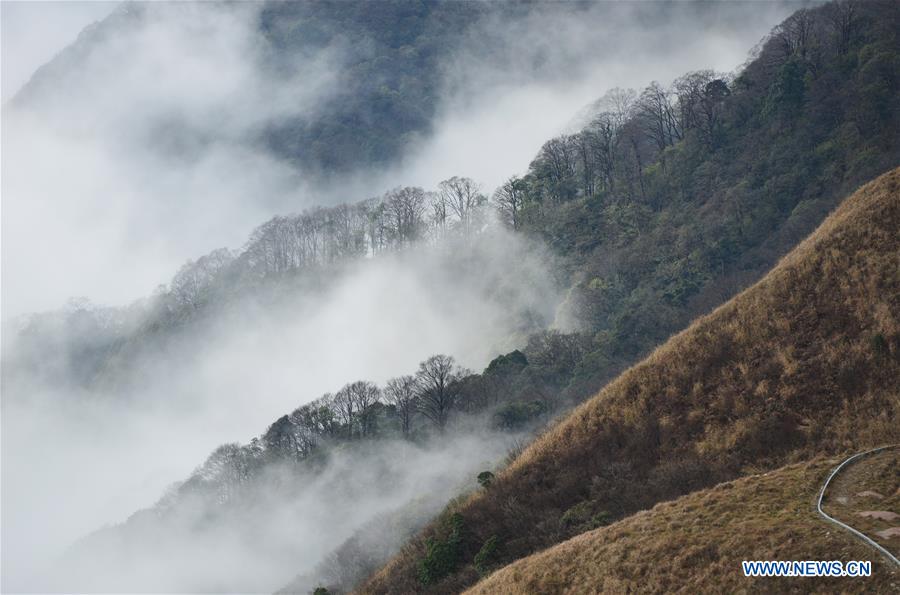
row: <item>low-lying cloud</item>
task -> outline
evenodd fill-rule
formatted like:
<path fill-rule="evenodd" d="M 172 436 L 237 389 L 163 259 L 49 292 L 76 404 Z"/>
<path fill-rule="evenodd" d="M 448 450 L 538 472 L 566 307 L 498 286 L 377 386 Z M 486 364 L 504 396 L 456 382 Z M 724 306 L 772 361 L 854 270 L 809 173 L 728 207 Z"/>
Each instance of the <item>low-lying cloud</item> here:
<path fill-rule="evenodd" d="M 100 39 L 79 70 L 57 75 L 76 78 L 77 94 L 42 94 L 42 100 L 3 109 L 2 318 L 61 306 L 70 295 L 85 295 L 104 304 L 122 304 L 149 294 L 186 260 L 223 246 L 239 248 L 254 227 L 273 214 L 376 195 L 399 184 L 434 185 L 453 175 L 470 175 L 490 187 L 523 170 L 542 143 L 571 124 L 578 110 L 613 87 L 642 86 L 654 79 L 667 81 L 693 68 L 734 69 L 760 37 L 793 7 L 784 4 L 665 6 L 666 19 L 647 6 L 596 5 L 581 12 L 540 4 L 514 22 L 489 21 L 472 31 L 473 41 L 445 66 L 445 88 L 434 129 L 392 172 L 361 172 L 325 186 L 304 178 L 252 142 L 256 130 L 279 117 L 309 117 L 336 92 L 333 75 L 343 59 L 338 43 L 280 73 L 261 69 L 255 30 L 257 4 L 163 4 L 127 34 Z M 155 502 L 170 483 L 185 478 L 218 444 L 248 439 L 297 406 L 359 378 L 380 382 L 411 371 L 428 355 L 446 352 L 477 371 L 497 354 L 518 346 L 523 317 L 551 319 L 558 296 L 552 263 L 537 245 L 500 231 L 470 253 L 415 250 L 352 264 L 315 292 L 285 292 L 275 303 L 243 300 L 155 348 L 145 349 L 112 371 L 104 390 L 83 391 L 79 383 L 31 378 L 5 384 L 3 399 L 3 590 L 66 588 L 40 579 L 54 578 L 55 561 L 75 539 Z M 341 466 L 317 480 L 285 516 L 259 517 L 259 530 L 284 547 L 285 556 L 253 556 L 229 529 L 165 546 L 188 563 L 172 565 L 169 555 L 146 562 L 156 590 L 270 589 L 316 562 L 362 523 L 412 498 L 424 484 L 446 498 L 481 462 L 494 460 L 506 446 L 504 440 L 463 438 L 438 452 L 394 445 L 383 452 L 397 485 L 362 507 L 370 474 L 354 487 L 338 483 Z M 221 557 L 200 555 L 213 539 L 228 546 Z M 211 580 L 220 567 L 222 585 L 193 583 L 197 575 Z M 134 68 L 120 68 L 123 55 Z"/>
<path fill-rule="evenodd" d="M 453 353 L 462 365 L 480 371 L 491 358 L 520 344 L 527 319 L 551 320 L 558 295 L 543 250 L 510 233 L 495 229 L 468 245 L 425 247 L 349 264 L 316 289 L 281 289 L 273 300 L 250 293 L 214 314 L 172 331 L 157 345 L 149 335 L 136 335 L 130 340 L 152 345 L 127 354 L 89 393 L 76 388 L 74 380 L 44 379 L 37 375 L 15 376 L 5 369 L 3 412 L 3 590 L 39 590 L 64 587 L 71 567 L 61 577 L 55 561 L 79 537 L 106 524 L 123 521 L 133 510 L 153 504 L 171 482 L 183 479 L 219 445 L 259 434 L 278 417 L 355 379 L 368 379 L 383 385 L 388 378 L 414 372 L 419 362 L 436 352 Z M 424 453 L 404 450 L 407 463 L 392 457 L 397 491 L 386 488 L 380 500 L 364 504 L 364 490 L 345 495 L 323 489 L 302 496 L 311 505 L 292 504 L 289 519 L 265 506 L 256 517 L 261 534 L 274 524 L 286 523 L 296 543 L 283 543 L 282 554 L 267 561 L 223 527 L 223 534 L 183 535 L 182 552 L 173 541 L 158 551 L 117 559 L 116 565 L 95 557 L 92 563 L 121 569 L 122 574 L 79 578 L 89 590 L 104 584 L 127 590 L 127 568 L 146 574 L 134 584 L 153 590 L 217 589 L 213 571 L 223 556 L 232 562 L 222 568 L 242 569 L 238 584 L 274 588 L 317 561 L 365 521 L 412 498 L 422 469 L 447 482 L 462 481 L 474 467 L 497 458 L 510 437 L 485 435 Z M 209 546 L 210 540 L 230 544 L 226 551 L 181 566 L 187 552 Z M 434 485 L 435 498 L 450 498 L 452 490 Z M 322 539 L 324 519 L 333 519 L 333 533 Z M 367 478 L 367 467 L 353 472 Z M 175 566 L 166 574 L 164 559 Z"/>
<path fill-rule="evenodd" d="M 654 80 L 667 84 L 687 71 L 705 69 L 731 73 L 745 62 L 751 49 L 781 20 L 801 6 L 801 2 L 733 3 L 603 2 L 578 6 L 553 3 L 537 3 L 520 18 L 511 20 L 502 12 L 473 28 L 457 55 L 445 65 L 445 93 L 439 110 L 435 132 L 416 149 L 398 174 L 411 183 L 431 185 L 441 177 L 461 172 L 495 188 L 512 174 L 521 174 L 546 140 L 583 123 L 575 116 L 613 87 L 642 89 Z"/>
<path fill-rule="evenodd" d="M 434 133 L 413 146 L 403 164 L 389 172 L 360 172 L 320 185 L 259 148 L 255 135 L 266 124 L 287 117 L 312 118 L 335 92 L 335 76 L 343 59 L 340 41 L 281 67 L 264 66 L 265 45 L 258 42 L 258 4 L 159 3 L 116 10 L 114 26 L 102 26 L 103 35 L 85 35 L 71 58 L 38 78 L 44 82 L 3 111 L 3 317 L 57 307 L 72 295 L 83 295 L 101 303 L 118 304 L 146 295 L 184 261 L 222 246 L 239 247 L 254 226 L 273 214 L 300 210 L 306 206 L 360 200 L 402 183 L 431 187 L 455 174 L 473 177 L 490 189 L 512 174 L 523 171 L 542 143 L 568 126 L 577 111 L 612 87 L 640 87 L 655 79 L 668 80 L 696 67 L 731 70 L 744 61 L 748 49 L 794 6 L 782 3 L 709 5 L 600 4 L 579 10 L 543 3 L 514 19 L 501 15 L 476 26 L 447 64 Z"/>

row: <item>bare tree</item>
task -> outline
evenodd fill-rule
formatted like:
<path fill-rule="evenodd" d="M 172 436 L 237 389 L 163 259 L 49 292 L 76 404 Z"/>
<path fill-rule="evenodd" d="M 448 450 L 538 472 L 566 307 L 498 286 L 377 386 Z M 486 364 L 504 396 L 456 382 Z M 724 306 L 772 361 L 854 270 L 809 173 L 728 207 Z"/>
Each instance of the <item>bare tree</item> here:
<path fill-rule="evenodd" d="M 383 251 L 387 246 L 389 240 L 390 232 L 389 226 L 386 220 L 386 207 L 383 201 L 378 198 L 371 198 L 365 202 L 365 213 L 367 224 L 366 229 L 366 233 L 368 240 L 368 252 L 372 255 L 376 255 Z"/>
<path fill-rule="evenodd" d="M 385 194 L 383 201 L 384 210 L 391 236 L 398 247 L 406 244 L 410 244 L 420 239 L 424 230 L 424 221 L 423 217 L 427 207 L 425 193 L 422 188 L 414 187 L 399 187 Z"/>
<path fill-rule="evenodd" d="M 602 104 L 608 107 L 606 111 L 612 115 L 614 128 L 618 130 L 633 116 L 637 99 L 637 94 L 635 90 L 631 89 L 623 89 L 617 87 L 607 92 L 601 100 Z"/>
<path fill-rule="evenodd" d="M 419 389 L 417 378 L 411 375 L 407 375 L 389 380 L 384 390 L 384 395 L 387 402 L 395 406 L 401 426 L 401 430 L 404 436 L 408 437 L 410 433 L 412 420 L 416 410 L 416 401 Z"/>
<path fill-rule="evenodd" d="M 196 307 L 204 300 L 208 291 L 215 282 L 218 275 L 234 261 L 234 257 L 228 249 L 220 248 L 200 258 L 196 262 L 189 261 L 181 267 L 171 281 L 169 293 L 178 305 Z"/>
<path fill-rule="evenodd" d="M 324 396 L 310 404 L 315 407 L 312 412 L 311 417 L 313 423 L 316 431 L 319 435 L 331 438 L 334 437 L 338 429 L 338 418 L 334 401 L 334 395 L 327 392 Z"/>
<path fill-rule="evenodd" d="M 672 103 L 670 93 L 655 81 L 646 88 L 639 98 L 637 104 L 638 112 L 642 119 L 645 133 L 651 138 L 661 152 L 681 138 L 681 130 L 674 106 Z"/>
<path fill-rule="evenodd" d="M 589 126 L 574 136 L 580 162 L 582 179 L 582 189 L 585 196 L 592 197 L 595 193 L 595 187 L 598 165 L 595 153 L 594 148 L 598 141 L 595 137 L 595 133 Z"/>
<path fill-rule="evenodd" d="M 832 2 L 823 7 L 826 17 L 835 36 L 837 41 L 837 52 L 840 54 L 846 54 L 849 50 L 850 46 L 856 26 L 858 8 L 857 4 L 857 0 L 840 0 L 842 1 Z"/>
<path fill-rule="evenodd" d="M 590 124 L 591 133 L 588 138 L 592 154 L 591 158 L 599 172 L 599 176 L 606 190 L 612 192 L 615 187 L 616 148 L 618 144 L 620 127 L 618 117 L 611 111 L 599 113 Z"/>
<path fill-rule="evenodd" d="M 547 183 L 547 188 L 553 200 L 560 203 L 571 198 L 575 189 L 573 183 L 576 171 L 577 155 L 577 149 L 574 137 L 565 135 L 548 140 L 542 147 L 532 166 Z"/>
<path fill-rule="evenodd" d="M 273 423 L 261 437 L 267 453 L 277 458 L 292 460 L 299 460 L 306 452 L 305 447 L 290 416 L 284 415 Z"/>
<path fill-rule="evenodd" d="M 298 428 L 298 433 L 309 452 L 318 447 L 320 437 L 333 437 L 335 433 L 337 422 L 335 411 L 333 407 L 333 395 L 327 394 L 322 397 L 300 407 L 293 412 L 290 417 L 292 421 Z"/>
<path fill-rule="evenodd" d="M 342 391 L 346 389 L 347 393 L 355 408 L 359 427 L 359 432 L 362 437 L 368 436 L 372 431 L 373 427 L 372 410 L 372 406 L 379 401 L 381 393 L 377 386 L 374 383 L 366 381 L 357 381 L 343 387 Z"/>
<path fill-rule="evenodd" d="M 779 64 L 791 57 L 796 56 L 805 59 L 811 46 L 815 24 L 813 13 L 807 9 L 801 8 L 786 19 L 774 29 L 771 39 L 777 49 L 776 56 L 776 63 Z"/>
<path fill-rule="evenodd" d="M 521 227 L 522 210 L 524 206 L 527 187 L 525 181 L 520 178 L 513 176 L 506 181 L 495 191 L 493 199 L 502 220 L 510 227 L 514 230 L 519 230 Z"/>
<path fill-rule="evenodd" d="M 418 392 L 417 396 L 418 410 L 433 423 L 442 433 L 446 425 L 450 412 L 454 407 L 457 394 L 457 382 L 461 376 L 461 372 L 456 365 L 453 357 L 444 355 L 435 355 L 420 364 L 416 377 L 418 382 Z"/>
<path fill-rule="evenodd" d="M 443 196 L 440 192 L 426 192 L 427 215 L 432 235 L 432 239 L 437 240 L 443 238 L 446 234 L 449 216 L 447 204 Z"/>
<path fill-rule="evenodd" d="M 356 407 L 356 402 L 350 390 L 350 385 L 346 385 L 334 395 L 333 402 L 338 417 L 345 426 L 347 430 L 347 437 L 352 439 L 355 419 Z"/>
<path fill-rule="evenodd" d="M 721 105 L 723 100 L 730 92 L 724 78 L 718 75 L 713 70 L 703 70 L 689 73 L 676 80 L 673 85 L 676 94 L 680 120 L 683 130 L 697 130 L 702 138 L 711 149 L 714 145 L 721 114 Z"/>
<path fill-rule="evenodd" d="M 479 210 L 486 200 L 484 196 L 480 191 L 480 186 L 470 178 L 455 176 L 447 180 L 442 181 L 439 185 L 439 193 L 447 209 L 455 215 L 464 236 L 469 237 L 473 230 Z"/>

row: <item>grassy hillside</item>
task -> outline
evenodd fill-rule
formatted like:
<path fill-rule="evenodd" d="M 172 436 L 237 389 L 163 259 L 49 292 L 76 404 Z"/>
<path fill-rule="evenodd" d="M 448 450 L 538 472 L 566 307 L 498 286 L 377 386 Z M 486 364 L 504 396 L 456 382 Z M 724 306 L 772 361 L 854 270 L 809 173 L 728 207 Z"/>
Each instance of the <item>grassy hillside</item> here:
<path fill-rule="evenodd" d="M 862 187 L 761 281 L 668 341 L 648 358 L 627 371 L 527 448 L 491 486 L 447 511 L 361 589 L 368 593 L 395 593 L 426 589 L 432 592 L 457 592 L 475 582 L 486 558 L 500 566 L 595 527 L 684 494 L 723 481 L 827 453 L 900 440 L 900 235 L 900 170 L 895 170 Z"/>
<path fill-rule="evenodd" d="M 863 458 L 842 471 L 830 484 L 823 503 L 823 508 L 826 513 L 862 532 L 900 557 L 900 449 L 891 449 Z"/>
<path fill-rule="evenodd" d="M 840 459 L 833 458 L 783 467 L 776 471 L 729 482 L 659 505 L 607 527 L 588 532 L 552 548 L 509 565 L 477 584 L 469 593 L 523 593 L 542 594 L 640 591 L 644 593 L 752 592 L 859 593 L 890 592 L 900 581 L 900 572 L 864 544 L 824 522 L 815 512 L 815 501 L 822 482 Z M 742 560 L 836 560 L 872 560 L 874 573 L 869 578 L 744 578 Z"/>

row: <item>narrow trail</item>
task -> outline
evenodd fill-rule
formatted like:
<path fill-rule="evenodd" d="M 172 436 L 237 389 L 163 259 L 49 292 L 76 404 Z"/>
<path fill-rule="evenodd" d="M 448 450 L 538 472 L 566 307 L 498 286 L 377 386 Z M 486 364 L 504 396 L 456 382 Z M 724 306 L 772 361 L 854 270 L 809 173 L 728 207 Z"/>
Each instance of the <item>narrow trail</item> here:
<path fill-rule="evenodd" d="M 817 503 L 817 511 L 825 520 L 842 528 L 850 532 L 863 541 L 876 549 L 900 569 L 900 560 L 884 547 L 860 531 L 836 519 L 825 512 L 822 505 L 827 490 L 830 484 L 840 471 L 850 464 L 863 458 L 888 450 L 900 448 L 900 445 L 889 445 L 853 455 L 845 460 L 833 470 L 822 486 L 819 495 Z"/>

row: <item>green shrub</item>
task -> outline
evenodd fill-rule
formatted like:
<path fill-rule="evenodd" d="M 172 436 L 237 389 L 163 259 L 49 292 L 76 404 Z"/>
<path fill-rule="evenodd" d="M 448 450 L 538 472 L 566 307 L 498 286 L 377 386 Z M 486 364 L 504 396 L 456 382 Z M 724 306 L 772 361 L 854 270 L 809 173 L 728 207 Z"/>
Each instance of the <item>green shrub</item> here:
<path fill-rule="evenodd" d="M 583 501 L 568 509 L 562 516 L 560 521 L 568 528 L 574 528 L 586 524 L 591 518 L 591 501 Z"/>
<path fill-rule="evenodd" d="M 595 503 L 590 500 L 586 500 L 577 504 L 566 511 L 561 518 L 562 524 L 568 529 L 578 532 L 587 531 L 611 524 L 611 515 L 605 510 L 594 512 L 595 508 Z"/>
<path fill-rule="evenodd" d="M 871 337 L 871 345 L 873 350 L 878 356 L 882 356 L 888 353 L 888 348 L 887 341 L 882 333 L 878 333 Z"/>
<path fill-rule="evenodd" d="M 611 515 L 606 511 L 600 511 L 591 517 L 591 523 L 594 529 L 595 528 L 609 525 L 611 522 Z"/>
<path fill-rule="evenodd" d="M 474 558 L 474 565 L 479 574 L 483 576 L 492 570 L 498 562 L 497 555 L 499 540 L 496 534 L 486 540 Z"/>
<path fill-rule="evenodd" d="M 459 513 L 455 513 L 450 517 L 448 525 L 444 527 L 449 533 L 445 539 L 430 537 L 426 539 L 426 557 L 419 562 L 419 581 L 424 585 L 431 585 L 456 570 L 459 564 L 461 556 L 461 546 L 463 526 L 463 518 Z"/>
<path fill-rule="evenodd" d="M 543 401 L 537 400 L 528 402 L 515 401 L 504 405 L 498 409 L 494 416 L 494 424 L 497 428 L 514 431 L 521 429 L 530 423 L 535 421 L 548 412 L 549 408 Z"/>
<path fill-rule="evenodd" d="M 490 487 L 493 482 L 495 477 L 493 473 L 489 471 L 484 471 L 478 474 L 477 479 L 479 485 L 486 489 Z"/>

